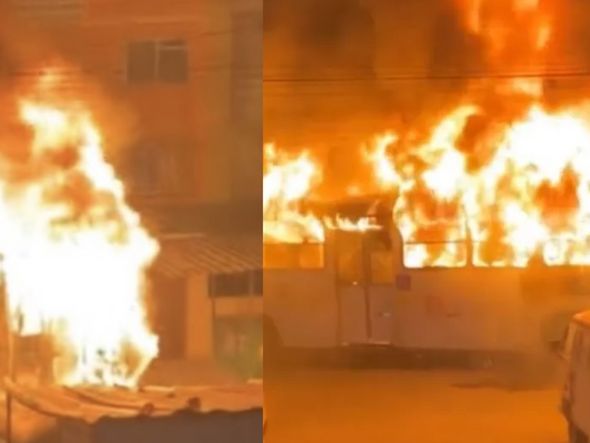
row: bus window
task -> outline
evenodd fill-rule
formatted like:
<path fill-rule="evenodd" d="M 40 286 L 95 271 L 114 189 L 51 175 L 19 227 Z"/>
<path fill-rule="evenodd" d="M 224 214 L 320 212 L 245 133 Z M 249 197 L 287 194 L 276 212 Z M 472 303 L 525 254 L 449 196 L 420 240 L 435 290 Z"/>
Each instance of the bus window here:
<path fill-rule="evenodd" d="M 404 244 L 403 253 L 404 267 L 413 269 L 431 267 L 437 267 L 450 268 L 465 267 L 467 263 L 468 250 L 466 242 L 458 241 L 451 241 L 447 242 L 409 243 Z"/>
<path fill-rule="evenodd" d="M 363 281 L 362 239 L 362 236 L 357 233 L 347 233 L 343 232 L 338 235 L 337 258 L 337 274 L 339 282 L 347 284 L 355 284 Z"/>
<path fill-rule="evenodd" d="M 298 245 L 299 253 L 298 252 L 299 267 L 303 269 L 320 269 L 324 267 L 324 245 L 319 243 L 306 243 Z"/>
<path fill-rule="evenodd" d="M 467 267 L 469 251 L 466 228 L 461 220 L 452 212 L 454 208 L 444 205 L 433 209 L 437 213 L 431 214 L 432 218 L 423 220 L 414 232 L 410 234 L 402 235 L 403 247 L 403 263 L 405 267 L 413 269 L 433 267 L 448 268 Z"/>
<path fill-rule="evenodd" d="M 324 267 L 324 245 L 319 243 L 305 243 L 297 244 L 275 243 L 268 243 L 263 245 L 263 266 L 267 269 L 320 269 Z"/>
<path fill-rule="evenodd" d="M 295 267 L 294 257 L 292 253 L 293 245 L 278 243 L 263 244 L 263 267 L 271 269 L 283 269 Z"/>

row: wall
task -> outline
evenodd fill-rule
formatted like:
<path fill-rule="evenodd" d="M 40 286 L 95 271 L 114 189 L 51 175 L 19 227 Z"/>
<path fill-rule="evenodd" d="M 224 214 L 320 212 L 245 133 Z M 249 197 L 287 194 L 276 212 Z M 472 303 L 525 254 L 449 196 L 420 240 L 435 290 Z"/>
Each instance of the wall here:
<path fill-rule="evenodd" d="M 232 190 L 236 199 L 248 201 L 260 201 L 262 193 L 261 180 L 262 160 L 262 55 L 263 48 L 262 33 L 262 0 L 233 0 L 232 21 L 232 118 L 233 136 L 232 143 L 233 147 L 232 156 Z M 257 211 L 261 213 L 261 207 Z"/>
<path fill-rule="evenodd" d="M 208 280 L 206 275 L 202 274 L 193 274 L 188 278 L 187 293 L 186 316 L 186 332 L 187 336 L 186 345 L 186 358 L 191 359 L 200 359 L 211 360 L 214 358 L 213 345 L 213 321 L 211 300 L 208 295 Z"/>

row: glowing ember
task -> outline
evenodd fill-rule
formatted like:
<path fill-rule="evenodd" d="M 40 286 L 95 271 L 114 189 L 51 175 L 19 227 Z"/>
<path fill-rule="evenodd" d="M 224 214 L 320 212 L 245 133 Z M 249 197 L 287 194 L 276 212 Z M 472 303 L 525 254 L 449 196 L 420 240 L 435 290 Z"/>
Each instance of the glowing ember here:
<path fill-rule="evenodd" d="M 20 115 L 28 140 L 18 147 L 19 156 L 6 154 L 15 147 L 2 147 L 0 162 L 0 251 L 3 256 L 3 269 L 11 316 L 11 328 L 17 335 L 46 334 L 52 338 L 60 357 L 54 369 L 58 383 L 70 385 L 88 384 L 133 386 L 157 352 L 157 339 L 147 328 L 142 302 L 144 271 L 158 252 L 158 245 L 141 226 L 139 218 L 126 204 L 123 185 L 117 178 L 112 167 L 105 161 L 101 148 L 101 136 L 86 110 L 77 105 L 67 105 L 24 100 L 20 104 Z"/>

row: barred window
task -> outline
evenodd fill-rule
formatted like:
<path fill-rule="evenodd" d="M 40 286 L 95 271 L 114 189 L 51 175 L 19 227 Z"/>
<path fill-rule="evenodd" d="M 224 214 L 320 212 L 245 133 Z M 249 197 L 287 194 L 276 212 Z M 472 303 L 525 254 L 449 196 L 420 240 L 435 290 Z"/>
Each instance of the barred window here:
<path fill-rule="evenodd" d="M 262 295 L 262 270 L 254 270 L 254 271 L 220 274 L 214 274 L 209 277 L 209 297 L 222 297 Z"/>
<path fill-rule="evenodd" d="M 128 45 L 127 54 L 127 79 L 130 84 L 140 84 L 153 82 L 170 83 L 185 83 L 188 79 L 188 52 L 186 43 L 182 40 L 176 39 L 177 40 L 147 41 L 138 41 L 132 42 Z"/>

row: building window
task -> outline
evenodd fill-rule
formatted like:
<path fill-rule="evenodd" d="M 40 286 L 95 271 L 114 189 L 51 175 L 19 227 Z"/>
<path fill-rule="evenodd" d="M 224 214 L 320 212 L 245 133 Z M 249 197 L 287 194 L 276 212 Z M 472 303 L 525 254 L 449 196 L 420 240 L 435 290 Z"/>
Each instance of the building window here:
<path fill-rule="evenodd" d="M 130 83 L 141 83 L 153 81 L 156 79 L 156 55 L 155 42 L 134 42 L 129 45 L 127 56 L 127 78 Z"/>
<path fill-rule="evenodd" d="M 245 295 L 249 293 L 249 277 L 248 273 L 235 273 L 231 274 L 219 274 L 211 276 L 209 281 L 210 295 L 214 297 L 225 296 L 234 296 Z"/>
<path fill-rule="evenodd" d="M 209 276 L 209 293 L 210 297 L 252 296 L 250 295 L 262 296 L 262 289 L 263 275 L 261 270 L 254 271 L 224 274 L 217 274 Z"/>
<path fill-rule="evenodd" d="M 188 77 L 188 61 L 187 50 L 185 42 L 181 40 L 159 41 L 157 55 L 158 79 L 163 82 L 174 83 L 183 83 L 187 81 Z"/>
<path fill-rule="evenodd" d="M 188 79 L 188 53 L 186 43 L 182 40 L 163 40 L 161 41 L 138 41 L 130 43 L 127 50 L 127 78 L 129 83 L 134 84 L 140 84 L 153 82 L 172 83 L 185 83 Z"/>

